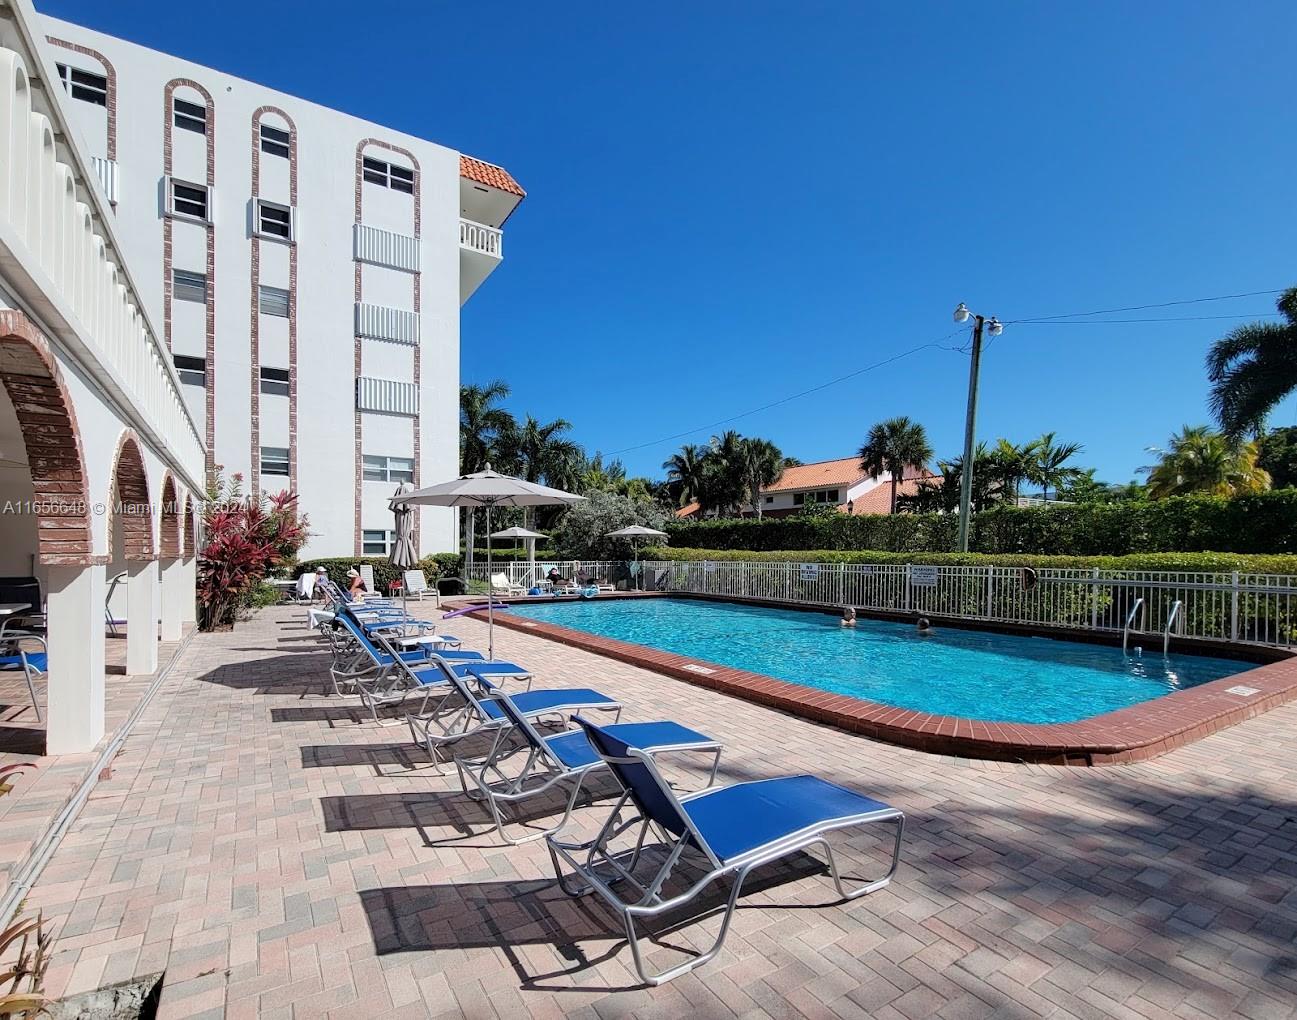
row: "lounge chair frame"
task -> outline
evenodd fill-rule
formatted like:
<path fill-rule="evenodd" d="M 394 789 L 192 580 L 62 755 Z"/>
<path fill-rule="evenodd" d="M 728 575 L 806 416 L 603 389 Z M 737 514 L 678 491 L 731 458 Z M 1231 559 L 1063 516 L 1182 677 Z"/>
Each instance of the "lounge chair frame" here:
<path fill-rule="evenodd" d="M 641 765 L 647 768 L 664 796 L 673 801 L 685 827 L 677 836 L 640 811 L 630 790 L 624 792 L 593 839 L 577 843 L 565 842 L 552 833 L 547 842 L 559 886 L 573 898 L 596 892 L 621 916 L 638 977 L 648 986 L 657 986 L 705 965 L 719 953 L 726 939 L 746 878 L 755 869 L 813 847 L 822 848 L 837 892 L 843 903 L 887 886 L 898 868 L 905 815 L 894 807 L 866 812 L 806 828 L 726 860 L 718 859 L 681 805 L 712 791 L 705 790 L 677 798 L 656 769 L 651 753 L 631 747 L 625 757 L 601 754 L 609 765 Z M 637 921 L 648 921 L 690 903 L 715 881 L 733 875 L 733 881 L 717 936 L 710 947 L 663 971 L 651 974 L 645 965 Z M 889 867 L 884 875 L 849 889 L 843 882 L 827 834 L 836 831 L 874 823 L 895 824 L 895 838 Z M 707 869 L 704 875 L 679 894 L 664 900 L 661 892 L 687 851 L 703 859 Z M 641 878 L 636 874 L 650 830 L 660 839 L 667 854 L 661 866 Z M 613 840 L 638 828 L 632 850 L 615 851 L 610 847 Z M 639 893 L 634 899 L 620 895 L 615 886 L 630 885 Z M 583 880 L 583 884 L 570 884 L 562 863 Z M 623 821 L 622 812 L 630 806 L 636 814 Z"/>
<path fill-rule="evenodd" d="M 555 755 L 532 723 L 503 692 L 496 690 L 491 693 L 513 725 L 501 730 L 487 754 L 477 759 L 455 756 L 454 760 L 463 792 L 471 798 L 487 804 L 499 837 L 510 845 L 519 845 L 553 835 L 568 824 L 587 775 L 606 766 L 601 759 L 575 768 L 564 763 Z M 541 795 L 569 780 L 572 784 L 562 817 L 557 824 L 547 829 L 516 838 L 507 834 L 503 808 Z M 708 786 L 715 782 L 723 749 L 719 742 L 709 740 L 705 742 L 659 746 L 652 748 L 653 754 L 695 751 L 714 754 Z M 508 775 L 500 766 L 525 751 L 526 757 L 517 776 Z M 619 705 L 614 720 L 620 720 Z M 469 789 L 470 778 L 476 789 Z"/>

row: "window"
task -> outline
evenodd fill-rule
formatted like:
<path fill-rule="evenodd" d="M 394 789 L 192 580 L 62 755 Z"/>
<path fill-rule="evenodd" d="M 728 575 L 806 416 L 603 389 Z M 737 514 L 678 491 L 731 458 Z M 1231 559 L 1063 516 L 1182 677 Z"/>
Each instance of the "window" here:
<path fill-rule="evenodd" d="M 205 387 L 206 383 L 206 362 L 204 358 L 180 355 L 173 355 L 173 361 L 181 383 L 184 384 Z"/>
<path fill-rule="evenodd" d="M 270 368 L 262 366 L 260 370 L 260 390 L 261 394 L 284 396 L 290 396 L 290 375 L 287 369 Z"/>
<path fill-rule="evenodd" d="M 362 530 L 362 555 L 390 555 L 394 543 L 395 533 L 389 530 Z"/>
<path fill-rule="evenodd" d="M 174 123 L 176 127 L 205 135 L 207 120 L 206 115 L 207 111 L 204 105 L 177 99 L 174 102 Z"/>
<path fill-rule="evenodd" d="M 362 159 L 363 179 L 368 182 L 409 194 L 414 192 L 414 171 L 410 169 L 368 157 Z"/>
<path fill-rule="evenodd" d="M 765 497 L 765 504 L 772 504 L 774 501 L 774 497 L 769 495 Z"/>
<path fill-rule="evenodd" d="M 285 317 L 289 316 L 289 290 L 266 286 L 259 286 L 259 310 L 261 314 L 273 316 Z"/>
<path fill-rule="evenodd" d="M 173 297 L 177 300 L 191 301 L 205 304 L 207 296 L 205 274 L 173 268 Z"/>
<path fill-rule="evenodd" d="M 805 493 L 795 493 L 793 497 L 793 504 L 796 506 L 800 506 L 804 505 L 805 499 Z"/>
<path fill-rule="evenodd" d="M 262 446 L 260 450 L 260 471 L 262 475 L 279 475 L 286 476 L 290 475 L 289 460 L 289 452 L 288 448 L 268 447 Z"/>
<path fill-rule="evenodd" d="M 290 153 L 290 135 L 288 131 L 262 124 L 260 128 L 260 142 L 261 152 L 289 159 Z"/>
<path fill-rule="evenodd" d="M 258 199 L 256 211 L 256 233 L 265 236 L 280 238 L 289 241 L 293 240 L 293 211 L 288 207 Z"/>
<path fill-rule="evenodd" d="M 822 490 L 814 493 L 813 498 L 815 503 L 832 503 L 836 504 L 839 500 L 839 490 Z"/>
<path fill-rule="evenodd" d="M 207 187 L 171 179 L 169 193 L 170 201 L 170 214 L 193 218 L 205 222 L 209 222 L 209 193 Z"/>
<path fill-rule="evenodd" d="M 106 107 L 107 103 L 107 78 L 102 75 L 74 68 L 64 64 L 56 64 L 57 70 L 65 88 L 73 98 Z"/>
<path fill-rule="evenodd" d="M 363 455 L 363 480 L 401 483 L 407 482 L 414 483 L 414 460 L 409 458 Z"/>

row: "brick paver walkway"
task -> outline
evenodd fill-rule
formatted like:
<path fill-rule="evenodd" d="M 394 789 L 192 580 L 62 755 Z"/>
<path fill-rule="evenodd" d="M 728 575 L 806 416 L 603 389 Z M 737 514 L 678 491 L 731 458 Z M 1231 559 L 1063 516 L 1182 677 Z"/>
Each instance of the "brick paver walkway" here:
<path fill-rule="evenodd" d="M 164 1016 L 719 1017 L 738 1016 L 1273 1017 L 1297 1015 L 1297 706 L 1287 706 L 1153 761 L 1099 770 L 971 763 L 880 744 L 521 633 L 497 631 L 497 653 L 533 665 L 543 685 L 591 683 L 627 702 L 629 719 L 675 718 L 726 741 L 723 780 L 808 771 L 862 789 L 903 809 L 909 817 L 902 867 L 893 886 L 845 906 L 832 905 L 832 885 L 806 861 L 776 870 L 743 902 L 725 952 L 708 967 L 655 990 L 635 986 L 628 953 L 607 910 L 556 891 L 543 845 L 501 846 L 480 811 L 408 744 L 405 729 L 362 723 L 349 706 L 325 694 L 326 657 L 291 609 L 272 609 L 230 634 L 200 635 L 187 650 L 29 900 L 62 927 L 48 985 L 56 995 L 165 969 Z M 651 960 L 668 963 L 672 945 L 701 943 L 704 935 L 694 925 L 669 934 Z M 875 844 L 865 837 L 846 847 L 848 860 L 863 865 Z M 453 630 L 482 646 L 484 625 L 460 619 Z"/>

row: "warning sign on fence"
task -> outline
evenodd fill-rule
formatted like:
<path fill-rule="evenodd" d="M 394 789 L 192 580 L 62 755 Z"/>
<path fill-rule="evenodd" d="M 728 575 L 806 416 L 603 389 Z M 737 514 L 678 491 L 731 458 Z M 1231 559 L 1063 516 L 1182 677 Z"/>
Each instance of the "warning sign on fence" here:
<path fill-rule="evenodd" d="M 803 581 L 814 581 L 818 579 L 819 575 L 819 563 L 803 563 L 800 567 L 800 579 Z"/>
<path fill-rule="evenodd" d="M 912 586 L 919 587 L 935 587 L 938 583 L 938 567 L 934 565 L 910 565 L 910 581 Z"/>

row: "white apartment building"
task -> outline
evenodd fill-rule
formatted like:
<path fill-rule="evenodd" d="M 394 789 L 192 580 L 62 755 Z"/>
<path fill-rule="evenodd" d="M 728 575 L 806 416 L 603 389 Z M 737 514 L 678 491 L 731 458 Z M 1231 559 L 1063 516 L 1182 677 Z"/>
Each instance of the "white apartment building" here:
<path fill-rule="evenodd" d="M 303 555 L 384 555 L 393 524 L 387 501 L 401 481 L 421 485 L 454 476 L 458 468 L 459 309 L 502 259 L 502 226 L 525 194 L 505 170 L 438 145 L 199 65 L 56 19 L 41 18 L 48 56 L 68 93 L 66 106 L 94 163 L 143 302 L 173 360 L 187 404 L 206 444 L 206 470 L 243 474 L 245 491 L 296 489 L 314 534 Z M 455 548 L 455 516 L 449 509 L 420 508 L 417 543 L 422 554 Z"/>

